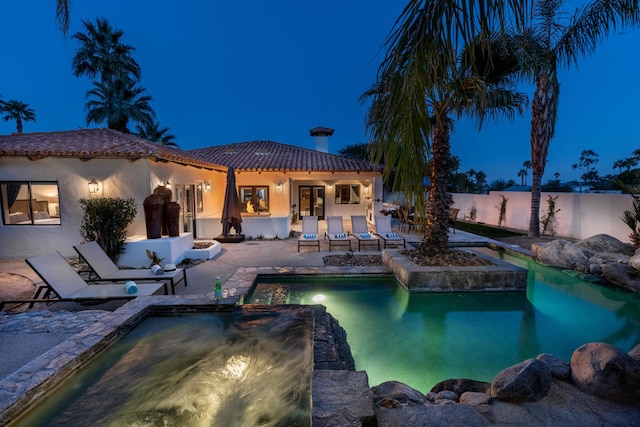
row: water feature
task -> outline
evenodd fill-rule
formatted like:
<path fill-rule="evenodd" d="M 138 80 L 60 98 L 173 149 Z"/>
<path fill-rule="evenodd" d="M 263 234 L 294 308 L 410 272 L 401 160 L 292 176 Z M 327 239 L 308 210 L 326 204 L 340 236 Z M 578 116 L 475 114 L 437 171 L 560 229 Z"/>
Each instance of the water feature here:
<path fill-rule="evenodd" d="M 616 289 L 605 287 L 572 277 L 558 270 L 541 266 L 528 259 L 501 254 L 506 261 L 530 269 L 527 292 L 453 293 L 408 293 L 391 278 L 311 278 L 271 279 L 259 282 L 247 299 L 248 303 L 264 303 L 323 304 L 347 332 L 347 337 L 358 369 L 367 371 L 372 386 L 388 380 L 399 380 L 420 390 L 427 390 L 440 381 L 452 378 L 466 378 L 489 381 L 504 368 L 541 353 L 552 353 L 568 361 L 576 348 L 585 343 L 598 341 L 610 343 L 626 351 L 640 343 L 640 296 Z"/>
<path fill-rule="evenodd" d="M 312 341 L 312 321 L 310 317 L 298 315 L 293 311 L 252 314 L 242 313 L 182 315 L 166 317 L 149 317 L 68 380 L 32 411 L 17 422 L 18 426 L 85 426 L 89 425 L 112 426 L 208 426 L 212 425 L 229 426 L 259 425 L 264 426 L 309 426 L 311 417 L 311 379 L 313 368 Z"/>

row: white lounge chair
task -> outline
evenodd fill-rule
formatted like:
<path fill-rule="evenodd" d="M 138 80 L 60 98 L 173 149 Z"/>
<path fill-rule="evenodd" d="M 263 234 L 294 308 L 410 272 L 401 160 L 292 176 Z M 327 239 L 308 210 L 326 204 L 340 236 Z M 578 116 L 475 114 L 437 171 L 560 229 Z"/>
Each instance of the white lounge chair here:
<path fill-rule="evenodd" d="M 302 219 L 302 233 L 298 241 L 298 252 L 300 252 L 300 246 L 317 246 L 319 252 L 320 250 L 320 240 L 318 236 L 318 216 L 303 216 Z"/>
<path fill-rule="evenodd" d="M 95 282 L 106 281 L 110 282 L 131 280 L 136 281 L 163 281 L 169 283 L 173 294 L 175 295 L 175 286 L 182 281 L 186 287 L 187 285 L 186 269 L 178 269 L 157 275 L 153 273 L 150 269 L 119 269 L 98 244 L 97 242 L 92 241 L 73 247 L 92 270 L 88 280 L 90 282 Z"/>
<path fill-rule="evenodd" d="M 392 231 L 391 222 L 391 216 L 375 216 L 376 233 L 384 242 L 384 248 L 386 248 L 388 244 L 395 244 L 397 245 L 402 244 L 405 249 L 406 247 L 406 240 Z"/>
<path fill-rule="evenodd" d="M 375 243 L 377 246 L 377 250 L 380 250 L 380 240 L 374 235 L 369 232 L 367 223 L 365 215 L 351 215 L 352 229 L 352 234 L 358 242 L 358 251 L 362 250 L 361 249 L 361 244 L 371 244 Z"/>
<path fill-rule="evenodd" d="M 343 220 L 342 216 L 328 216 L 327 219 L 327 230 L 325 233 L 325 239 L 329 238 L 329 251 L 331 252 L 333 245 L 343 246 L 346 245 L 351 251 L 351 240 L 348 235 L 344 231 L 343 224 Z"/>
<path fill-rule="evenodd" d="M 129 294 L 124 283 L 116 284 L 97 284 L 93 285 L 87 284 L 59 252 L 55 252 L 46 255 L 29 258 L 25 260 L 44 282 L 37 290 L 33 298 L 24 300 L 10 300 L 0 302 L 0 310 L 7 304 L 22 304 L 29 303 L 31 308 L 37 302 L 49 304 L 62 301 L 73 301 L 77 302 L 90 301 L 105 301 L 121 299 L 132 299 L 138 296 L 146 296 L 151 295 L 164 287 L 164 293 L 168 294 L 167 283 L 137 283 L 137 292 Z"/>

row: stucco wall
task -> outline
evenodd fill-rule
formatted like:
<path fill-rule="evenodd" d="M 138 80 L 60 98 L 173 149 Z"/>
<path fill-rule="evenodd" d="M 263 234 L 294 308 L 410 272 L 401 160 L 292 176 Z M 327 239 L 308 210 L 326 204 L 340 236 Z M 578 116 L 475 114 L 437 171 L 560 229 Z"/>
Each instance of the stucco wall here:
<path fill-rule="evenodd" d="M 80 198 L 101 197 L 132 197 L 137 201 L 138 213 L 135 220 L 128 229 L 128 235 L 146 235 L 143 204 L 144 200 L 158 184 L 167 180 L 174 184 L 192 184 L 198 181 L 210 181 L 213 190 L 203 193 L 205 211 L 200 215 L 213 214 L 222 205 L 223 191 L 222 183 L 225 175 L 217 172 L 169 163 L 162 163 L 139 160 L 132 162 L 125 159 L 96 159 L 85 162 L 75 159 L 45 158 L 34 162 L 24 158 L 6 158 L 0 158 L 0 181 L 58 181 L 61 216 L 61 224 L 57 226 L 0 226 L 0 258 L 21 258 L 48 253 L 57 250 L 66 256 L 76 256 L 72 246 L 83 241 L 79 230 L 82 219 L 82 210 L 77 202 Z M 100 184 L 100 192 L 93 194 L 88 193 L 88 182 L 95 178 Z"/>
<path fill-rule="evenodd" d="M 556 210 L 561 209 L 556 214 L 556 235 L 580 239 L 603 233 L 610 235 L 628 243 L 630 230 L 620 219 L 624 211 L 632 208 L 632 196 L 624 194 L 566 193 L 542 193 L 540 211 L 541 218 L 545 215 L 548 209 L 547 197 L 558 197 L 556 201 Z M 469 217 L 472 206 L 476 208 L 476 221 L 498 226 L 501 195 L 508 198 L 505 219 L 503 226 L 528 231 L 530 214 L 531 192 L 492 192 L 488 195 L 468 194 L 453 194 L 454 206 L 460 209 L 459 218 L 461 219 Z"/>

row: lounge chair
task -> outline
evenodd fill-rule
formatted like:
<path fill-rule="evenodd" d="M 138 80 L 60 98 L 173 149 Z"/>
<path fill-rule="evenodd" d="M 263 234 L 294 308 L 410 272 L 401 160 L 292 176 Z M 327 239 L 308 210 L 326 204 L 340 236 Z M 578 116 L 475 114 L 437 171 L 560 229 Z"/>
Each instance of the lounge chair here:
<path fill-rule="evenodd" d="M 342 216 L 328 216 L 327 219 L 327 230 L 325 233 L 325 239 L 329 238 L 329 251 L 331 252 L 333 245 L 343 246 L 346 245 L 351 251 L 351 240 L 348 235 L 344 231 L 343 224 L 343 220 Z"/>
<path fill-rule="evenodd" d="M 302 219 L 302 233 L 298 241 L 298 252 L 300 252 L 300 246 L 317 246 L 319 252 L 320 250 L 320 240 L 318 236 L 318 216 L 304 216 Z"/>
<path fill-rule="evenodd" d="M 119 269 L 98 244 L 97 242 L 92 241 L 73 247 L 92 270 L 89 275 L 88 282 L 105 282 L 126 281 L 128 280 L 150 282 L 148 281 L 161 281 L 170 283 L 172 293 L 175 295 L 175 286 L 181 282 L 187 287 L 186 269 L 180 269 L 156 275 L 149 269 Z"/>
<path fill-rule="evenodd" d="M 361 244 L 366 243 L 366 244 L 373 243 L 377 244 L 377 250 L 380 250 L 380 240 L 369 232 L 365 215 L 351 215 L 352 227 L 352 234 L 358 242 L 358 251 L 362 250 L 361 249 Z"/>
<path fill-rule="evenodd" d="M 102 284 L 90 285 L 80 276 L 59 252 L 55 252 L 46 255 L 29 258 L 25 260 L 44 282 L 37 290 L 33 298 L 22 300 L 10 300 L 0 302 L 0 310 L 7 304 L 22 304 L 29 303 L 31 308 L 36 303 L 50 303 L 65 301 L 83 302 L 92 301 L 105 301 L 121 299 L 132 299 L 141 295 L 146 296 L 151 295 L 164 287 L 164 293 L 168 294 L 167 283 L 137 283 L 137 293 L 128 293 L 124 283 L 116 284 Z"/>
<path fill-rule="evenodd" d="M 388 244 L 395 244 L 397 245 L 402 244 L 405 249 L 406 247 L 406 240 L 392 231 L 391 222 L 391 216 L 375 216 L 376 231 L 376 235 L 383 239 L 384 243 L 384 248 L 386 248 Z"/>

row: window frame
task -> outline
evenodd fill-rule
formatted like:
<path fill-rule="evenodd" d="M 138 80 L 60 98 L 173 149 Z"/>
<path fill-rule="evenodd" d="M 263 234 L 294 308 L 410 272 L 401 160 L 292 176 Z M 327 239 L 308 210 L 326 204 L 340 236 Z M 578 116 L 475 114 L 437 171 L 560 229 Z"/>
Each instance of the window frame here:
<path fill-rule="evenodd" d="M 337 184 L 333 187 L 335 187 L 335 197 L 334 197 L 336 205 L 354 205 L 362 203 L 362 188 L 361 184 Z M 357 202 L 351 202 L 350 197 L 342 198 L 342 187 L 346 187 L 347 194 L 350 195 L 351 189 L 355 188 L 358 190 L 354 191 L 358 198 Z"/>
<path fill-rule="evenodd" d="M 2 215 L 2 226 L 60 226 L 62 222 L 62 217 L 60 207 L 59 181 L 41 181 L 17 180 L 15 181 L 0 181 L 0 211 Z M 22 209 L 26 212 L 11 212 L 9 205 L 9 196 L 8 185 L 19 185 L 18 191 L 15 195 L 12 203 L 12 207 L 18 202 L 26 202 L 27 209 Z M 50 197 L 44 196 L 46 200 L 38 200 L 37 197 L 43 193 L 33 189 L 37 186 L 55 186 L 55 196 Z M 18 199 L 20 193 L 26 184 L 27 199 Z M 11 217 L 14 215 L 24 216 L 24 218 L 16 218 L 16 222 L 12 222 Z M 41 210 L 41 206 L 46 206 L 46 211 Z M 46 217 L 37 214 L 40 213 L 44 213 Z M 52 209 L 57 212 L 52 213 Z M 36 222 L 39 220 L 44 220 L 41 222 Z"/>
<path fill-rule="evenodd" d="M 251 200 L 254 210 L 253 214 L 259 215 L 263 213 L 268 214 L 270 211 L 270 187 L 267 185 L 241 185 L 243 186 L 238 186 L 241 209 L 241 214 L 252 214 L 247 211 L 247 202 Z M 259 207 L 259 194 L 262 190 L 266 196 L 266 200 L 263 198 L 265 205 L 264 209 Z M 246 198 L 249 193 L 250 197 Z"/>

